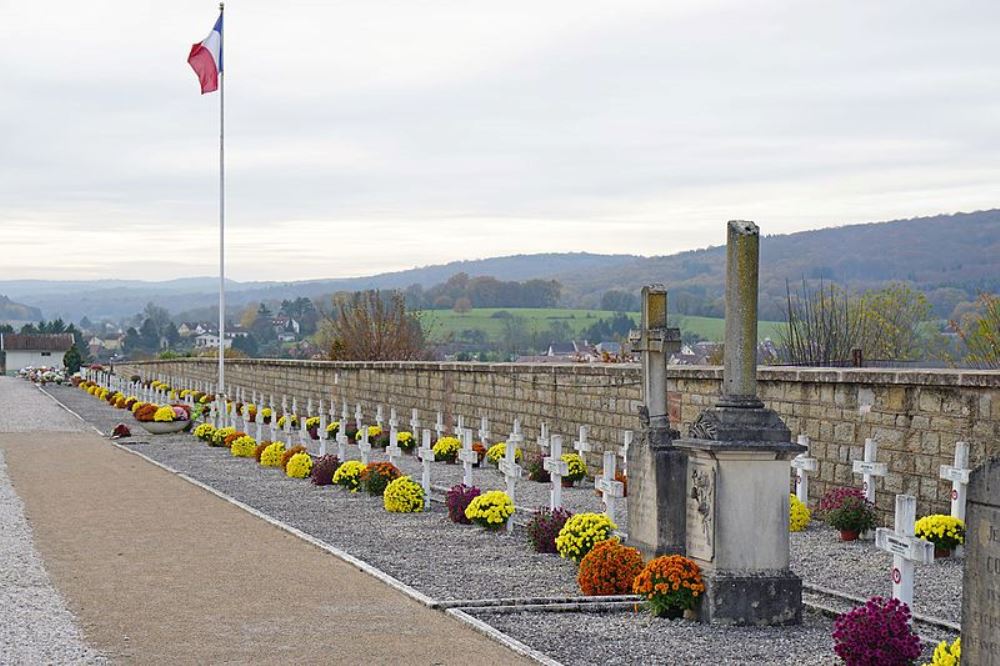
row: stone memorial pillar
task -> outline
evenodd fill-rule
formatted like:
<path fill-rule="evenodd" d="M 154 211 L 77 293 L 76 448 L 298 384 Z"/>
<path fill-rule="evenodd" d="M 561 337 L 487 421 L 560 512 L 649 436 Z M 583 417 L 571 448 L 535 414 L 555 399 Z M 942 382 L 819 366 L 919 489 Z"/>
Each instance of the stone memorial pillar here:
<path fill-rule="evenodd" d="M 965 559 L 963 582 L 961 633 L 961 663 L 985 666 L 1000 666 L 1000 457 L 994 457 L 972 472 L 967 489 Z"/>
<path fill-rule="evenodd" d="M 673 443 L 689 455 L 686 476 L 686 554 L 701 567 L 706 589 L 698 611 L 702 622 L 736 625 L 787 625 L 801 622 L 801 580 L 789 570 L 789 512 L 788 483 L 791 460 L 806 448 L 790 441 L 790 431 L 775 412 L 764 407 L 756 393 L 757 315 L 759 231 L 753 222 L 733 221 L 728 223 L 726 287 L 726 325 L 723 394 L 717 405 L 702 412 L 691 426 L 687 437 Z"/>
<path fill-rule="evenodd" d="M 638 439 L 631 445 L 628 461 L 628 544 L 637 548 L 648 558 L 662 555 L 683 553 L 685 545 L 685 474 L 687 458 L 684 452 L 674 448 L 667 409 L 667 391 L 666 372 L 670 353 L 680 349 L 680 329 L 667 327 L 667 290 L 660 285 L 643 287 L 641 329 L 630 334 L 630 349 L 643 354 L 643 406 L 640 411 L 641 428 Z"/>

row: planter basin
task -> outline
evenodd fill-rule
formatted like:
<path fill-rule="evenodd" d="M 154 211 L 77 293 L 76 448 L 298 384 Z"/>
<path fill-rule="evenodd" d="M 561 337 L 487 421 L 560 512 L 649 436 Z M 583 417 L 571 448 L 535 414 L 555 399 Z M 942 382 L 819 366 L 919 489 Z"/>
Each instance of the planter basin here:
<path fill-rule="evenodd" d="M 191 420 L 186 421 L 158 422 L 145 422 L 137 421 L 142 428 L 151 434 L 168 434 L 181 432 L 185 430 L 191 425 Z"/>

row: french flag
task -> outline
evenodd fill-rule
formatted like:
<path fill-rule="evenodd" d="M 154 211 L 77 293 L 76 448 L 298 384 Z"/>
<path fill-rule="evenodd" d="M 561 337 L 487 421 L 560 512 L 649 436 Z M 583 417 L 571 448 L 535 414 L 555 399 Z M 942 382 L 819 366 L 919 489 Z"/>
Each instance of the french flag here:
<path fill-rule="evenodd" d="M 218 90 L 218 79 L 223 70 L 222 49 L 223 17 L 221 13 L 208 37 L 199 43 L 193 45 L 189 55 L 188 62 L 198 76 L 202 94 Z"/>

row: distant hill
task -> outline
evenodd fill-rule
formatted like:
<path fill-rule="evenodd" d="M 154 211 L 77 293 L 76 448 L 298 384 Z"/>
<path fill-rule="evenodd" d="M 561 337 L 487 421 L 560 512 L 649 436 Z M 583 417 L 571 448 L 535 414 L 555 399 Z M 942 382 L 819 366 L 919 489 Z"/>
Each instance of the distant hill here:
<path fill-rule="evenodd" d="M 0 323 L 7 322 L 16 322 L 39 321 L 41 318 L 41 312 L 38 308 L 14 302 L 5 295 L 0 295 Z"/>
<path fill-rule="evenodd" d="M 784 317 L 785 281 L 829 280 L 857 289 L 875 288 L 889 281 L 904 280 L 927 293 L 938 316 L 947 316 L 958 302 L 973 300 L 979 291 L 1000 292 L 1000 209 L 868 224 L 860 224 L 782 235 L 765 236 L 761 241 L 760 318 L 776 320 Z M 558 279 L 563 285 L 563 301 L 566 306 L 597 308 L 602 294 L 609 289 L 639 290 L 644 283 L 663 282 L 670 290 L 670 311 L 689 315 L 719 317 L 723 313 L 724 247 L 720 246 L 666 256 L 603 255 L 584 253 L 557 253 L 501 257 L 428 266 L 365 277 L 291 282 L 227 282 L 227 302 L 235 308 L 261 300 L 272 301 L 303 296 L 315 298 L 341 290 L 404 288 L 416 283 L 429 288 L 462 271 L 473 277 L 491 275 L 503 280 Z M 128 281 L 0 281 L 0 293 L 31 303 L 48 318 L 59 316 L 75 322 L 83 316 L 116 318 L 139 312 L 151 300 L 175 313 L 213 307 L 217 298 L 217 280 L 209 276 L 158 282 Z M 720 241 L 725 229 L 719 224 Z"/>

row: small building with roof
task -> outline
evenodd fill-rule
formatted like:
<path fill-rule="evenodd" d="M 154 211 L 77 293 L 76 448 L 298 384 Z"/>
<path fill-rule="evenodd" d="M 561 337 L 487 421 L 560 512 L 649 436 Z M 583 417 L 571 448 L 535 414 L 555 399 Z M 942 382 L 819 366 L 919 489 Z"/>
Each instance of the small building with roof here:
<path fill-rule="evenodd" d="M 27 367 L 44 367 L 63 368 L 65 353 L 74 345 L 74 337 L 72 333 L 52 334 L 9 334 L 0 334 L 0 351 L 3 351 L 5 356 L 4 371 L 8 373 L 13 373 Z"/>

